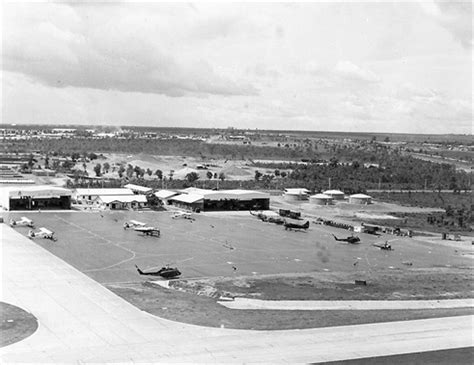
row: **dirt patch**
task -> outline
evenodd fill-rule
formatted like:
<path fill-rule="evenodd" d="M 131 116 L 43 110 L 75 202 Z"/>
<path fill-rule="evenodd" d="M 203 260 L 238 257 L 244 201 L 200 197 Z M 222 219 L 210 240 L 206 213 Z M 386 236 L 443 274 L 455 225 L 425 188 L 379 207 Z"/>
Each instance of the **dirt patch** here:
<path fill-rule="evenodd" d="M 199 292 L 196 288 L 205 288 L 212 298 L 216 298 L 220 296 L 257 298 L 267 300 L 390 300 L 447 299 L 470 298 L 474 296 L 474 285 L 472 281 L 472 272 L 470 268 L 450 268 L 441 267 L 433 269 L 412 269 L 401 271 L 394 270 L 378 272 L 374 275 L 355 276 L 350 273 L 314 273 L 302 275 L 276 275 L 268 276 L 194 280 L 181 280 L 172 282 L 170 287 L 200 295 L 206 295 L 204 291 Z M 355 285 L 355 279 L 365 281 L 368 285 Z"/>
<path fill-rule="evenodd" d="M 38 323 L 36 318 L 31 314 L 16 306 L 2 302 L 0 302 L 0 348 L 20 341 L 32 335 L 38 329 Z"/>

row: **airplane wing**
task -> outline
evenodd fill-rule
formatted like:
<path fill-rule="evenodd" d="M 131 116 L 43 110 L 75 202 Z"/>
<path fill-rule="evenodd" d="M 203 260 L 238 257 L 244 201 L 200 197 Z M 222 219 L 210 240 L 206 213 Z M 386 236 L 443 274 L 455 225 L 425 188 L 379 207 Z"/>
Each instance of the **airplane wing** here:
<path fill-rule="evenodd" d="M 40 230 L 40 232 L 44 234 L 51 235 L 53 234 L 53 232 L 44 227 L 41 227 Z"/>
<path fill-rule="evenodd" d="M 152 227 L 147 226 L 143 227 L 138 227 L 134 228 L 135 231 L 142 232 L 148 232 L 159 231 L 159 229 L 155 227 Z"/>
<path fill-rule="evenodd" d="M 130 223 L 136 226 L 138 226 L 142 227 L 146 225 L 145 223 L 139 221 L 133 220 L 131 220 Z"/>

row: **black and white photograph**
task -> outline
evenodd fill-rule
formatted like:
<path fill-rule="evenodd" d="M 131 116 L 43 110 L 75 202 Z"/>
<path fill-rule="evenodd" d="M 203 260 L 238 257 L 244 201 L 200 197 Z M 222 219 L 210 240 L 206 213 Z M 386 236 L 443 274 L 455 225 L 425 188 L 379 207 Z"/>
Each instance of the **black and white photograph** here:
<path fill-rule="evenodd" d="M 471 0 L 266 1 L 214 2 L 7 0 L 1 2 L 0 237 L 0 360 L 1 364 L 262 363 L 300 363 L 351 365 L 474 364 L 474 207 L 472 191 L 474 160 L 473 85 L 473 5 Z"/>

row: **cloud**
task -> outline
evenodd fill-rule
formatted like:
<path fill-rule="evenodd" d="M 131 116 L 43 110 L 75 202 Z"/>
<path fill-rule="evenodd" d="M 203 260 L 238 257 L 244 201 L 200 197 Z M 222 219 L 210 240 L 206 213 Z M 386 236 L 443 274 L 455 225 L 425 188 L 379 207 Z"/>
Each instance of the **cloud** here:
<path fill-rule="evenodd" d="M 428 14 L 435 19 L 437 23 L 450 32 L 454 39 L 460 43 L 464 48 L 469 49 L 473 46 L 472 30 L 473 8 L 471 1 L 457 1 L 453 2 L 440 0 L 430 1 L 422 0 L 420 4 L 423 10 Z"/>
<path fill-rule="evenodd" d="M 165 42 L 160 42 L 159 34 L 153 25 L 144 24 L 149 18 L 143 14 L 138 14 L 103 22 L 102 18 L 91 19 L 91 13 L 75 12 L 73 25 L 64 24 L 64 18 L 57 22 L 55 17 L 46 16 L 31 19 L 20 12 L 16 12 L 22 19 L 10 20 L 5 27 L 3 66 L 6 70 L 22 73 L 44 84 L 55 87 L 74 87 L 162 94 L 170 96 L 198 95 L 257 95 L 259 90 L 247 82 L 241 82 L 219 73 L 204 59 L 205 55 L 196 54 L 194 59 L 185 58 L 169 51 Z M 56 4 L 55 8 L 59 8 L 70 17 L 70 8 Z M 132 32 L 130 25 L 135 25 Z"/>
<path fill-rule="evenodd" d="M 334 70 L 336 74 L 342 77 L 347 79 L 351 79 L 364 82 L 371 83 L 379 82 L 380 80 L 378 76 L 371 71 L 366 69 L 362 69 L 362 68 L 348 61 L 339 61 L 336 65 Z"/>

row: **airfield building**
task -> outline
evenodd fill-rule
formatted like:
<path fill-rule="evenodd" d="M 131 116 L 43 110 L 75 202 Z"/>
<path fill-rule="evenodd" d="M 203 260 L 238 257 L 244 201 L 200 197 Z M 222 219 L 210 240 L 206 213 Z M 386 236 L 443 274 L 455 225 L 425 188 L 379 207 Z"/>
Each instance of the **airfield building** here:
<path fill-rule="evenodd" d="M 169 199 L 173 204 L 183 208 L 192 210 L 215 211 L 242 210 L 268 210 L 269 206 L 270 198 L 269 194 L 255 191 L 245 190 L 212 190 L 193 188 L 188 188 L 180 191 L 180 194 Z"/>
<path fill-rule="evenodd" d="M 328 205 L 332 204 L 333 199 L 331 196 L 324 194 L 316 194 L 309 197 L 311 203 L 317 205 Z"/>
<path fill-rule="evenodd" d="M 132 190 L 133 193 L 136 194 L 141 194 L 145 195 L 150 193 L 154 190 L 151 188 L 133 184 L 128 184 L 124 186 L 124 188 Z"/>
<path fill-rule="evenodd" d="M 112 210 L 121 209 L 139 209 L 143 208 L 147 206 L 147 199 L 145 195 L 139 194 L 134 195 L 127 195 L 115 196 L 111 195 L 99 196 L 91 203 L 99 208 Z"/>
<path fill-rule="evenodd" d="M 286 201 L 292 201 L 290 202 L 297 201 L 308 200 L 308 198 L 310 191 L 304 188 L 287 188 L 289 189 L 285 189 L 283 196 Z"/>
<path fill-rule="evenodd" d="M 331 197 L 335 200 L 343 200 L 345 196 L 345 195 L 342 191 L 338 190 L 327 190 L 322 193 Z"/>
<path fill-rule="evenodd" d="M 73 194 L 73 199 L 80 203 L 91 203 L 95 200 L 100 196 L 133 196 L 134 194 L 131 189 L 121 188 L 109 188 L 105 189 L 99 188 L 77 188 Z"/>
<path fill-rule="evenodd" d="M 153 194 L 164 204 L 170 204 L 170 203 L 169 199 L 179 194 L 179 193 L 174 191 L 163 189 L 156 192 Z"/>
<path fill-rule="evenodd" d="M 372 197 L 365 194 L 354 194 L 349 197 L 349 202 L 353 204 L 365 204 L 365 205 L 373 203 L 372 202 Z"/>
<path fill-rule="evenodd" d="M 5 187 L 1 189 L 0 200 L 0 205 L 6 210 L 27 210 L 50 209 L 71 209 L 71 191 L 67 189 L 53 186 L 17 186 L 15 187 Z"/>

